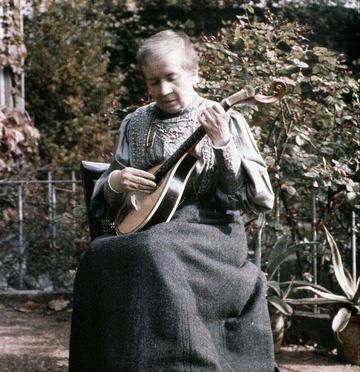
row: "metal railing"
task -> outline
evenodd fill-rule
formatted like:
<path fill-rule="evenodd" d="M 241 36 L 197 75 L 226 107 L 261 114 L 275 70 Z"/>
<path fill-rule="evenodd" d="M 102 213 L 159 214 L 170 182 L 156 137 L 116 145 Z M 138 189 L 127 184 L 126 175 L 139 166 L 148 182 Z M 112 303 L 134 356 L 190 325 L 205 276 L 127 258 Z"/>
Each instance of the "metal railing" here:
<path fill-rule="evenodd" d="M 14 210 L 16 205 L 17 217 L 16 221 L 17 229 L 12 224 L 12 231 L 16 230 L 17 244 L 14 243 L 13 234 L 10 234 L 10 238 L 0 239 L 0 248 L 8 243 L 11 238 L 12 247 L 15 245 L 17 251 L 15 254 L 18 259 L 18 266 L 17 270 L 18 276 L 18 289 L 24 289 L 24 277 L 27 264 L 27 253 L 26 232 L 32 229 L 28 225 L 30 220 L 33 226 L 34 222 L 31 218 L 25 219 L 25 212 L 26 206 L 30 203 L 26 201 L 25 192 L 26 188 L 45 186 L 42 195 L 38 195 L 40 204 L 47 210 L 47 223 L 43 225 L 43 231 L 50 249 L 53 249 L 56 241 L 61 241 L 63 237 L 58 235 L 57 229 L 58 221 L 58 193 L 61 191 L 70 193 L 78 199 L 82 204 L 82 192 L 78 193 L 78 185 L 82 181 L 76 177 L 77 172 L 72 169 L 67 171 L 71 173 L 68 178 L 54 178 L 54 174 L 60 170 L 47 170 L 47 175 L 46 179 L 12 180 L 0 181 L 0 193 L 5 187 L 10 191 L 6 193 L 7 198 L 11 192 L 10 203 Z M 8 234 L 7 231 L 0 231 L 0 237 Z M 74 209 L 74 204 L 69 209 L 70 215 Z M 4 201 L 0 199 L 0 208 Z M 69 186 L 71 188 L 63 188 Z M 34 198 L 30 196 L 31 200 Z"/>
<path fill-rule="evenodd" d="M 83 202 L 82 189 L 77 187 L 81 181 L 77 175 L 77 171 L 72 169 L 67 171 L 67 177 L 58 178 L 54 176 L 59 170 L 46 170 L 46 175 L 42 179 L 20 180 L 0 181 L 0 194 L 3 187 L 12 187 L 17 200 L 16 204 L 17 214 L 17 248 L 18 266 L 17 270 L 18 278 L 18 285 L 19 289 L 25 288 L 24 278 L 27 265 L 27 254 L 26 231 L 30 231 L 27 225 L 30 222 L 24 218 L 24 212 L 27 202 L 24 196 L 25 188 L 34 185 L 43 185 L 45 188 L 43 197 L 44 199 L 43 205 L 47 208 L 47 226 L 44 226 L 44 232 L 47 236 L 47 242 L 49 249 L 53 250 L 56 246 L 56 242 L 63 240 L 59 226 L 59 218 L 65 212 L 59 213 L 59 192 L 64 191 L 77 197 L 74 200 L 85 208 Z M 317 241 L 318 237 L 317 193 L 319 192 L 317 188 L 312 187 L 309 203 L 309 209 L 310 215 L 307 219 L 311 224 L 311 233 L 310 240 Z M 351 232 L 349 238 L 351 242 L 351 270 L 354 277 L 356 277 L 357 271 L 357 242 L 356 219 L 356 213 L 353 209 L 351 213 Z M 256 236 L 256 248 L 254 252 L 254 259 L 256 264 L 261 267 L 262 257 L 262 253 L 264 246 L 263 236 L 266 235 L 266 220 L 258 221 Z M 319 279 L 318 266 L 318 245 L 312 245 L 312 272 L 314 284 L 317 284 Z M 281 224 L 280 219 L 283 212 L 278 190 L 276 190 L 275 206 L 271 216 L 267 216 L 274 220 L 277 224 Z M 278 269 L 277 280 L 280 282 L 283 273 Z M 74 204 L 70 209 L 69 213 L 73 213 L 74 209 Z M 278 234 L 275 230 L 275 238 L 279 238 Z M 318 312 L 318 308 L 314 306 L 314 312 Z M 0 206 L 3 204 L 0 198 Z M 85 221 L 85 213 L 82 220 Z M 66 189 L 60 186 L 66 186 Z M 86 236 L 85 230 L 83 235 Z"/>

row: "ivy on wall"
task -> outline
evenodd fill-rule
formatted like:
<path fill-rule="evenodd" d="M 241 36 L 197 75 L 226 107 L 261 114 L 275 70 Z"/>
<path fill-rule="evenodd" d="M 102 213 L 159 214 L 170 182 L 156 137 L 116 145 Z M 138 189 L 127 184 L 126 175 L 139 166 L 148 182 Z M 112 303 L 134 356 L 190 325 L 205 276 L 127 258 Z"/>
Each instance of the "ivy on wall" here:
<path fill-rule="evenodd" d="M 18 89 L 19 85 L 20 76 L 23 70 L 23 62 L 26 57 L 26 49 L 21 31 L 21 14 L 19 5 L 21 1 L 13 0 L 3 0 L 1 6 L 3 10 L 3 20 L 4 34 L 0 48 L 0 67 L 10 67 L 13 73 L 16 77 L 15 81 L 16 83 L 15 87 Z M 20 94 L 19 89 L 16 93 Z"/>
<path fill-rule="evenodd" d="M 37 159 L 37 146 L 39 137 L 39 133 L 26 113 L 19 109 L 10 107 L 0 106 L 0 148 L 1 152 L 0 165 L 0 176 L 5 177 L 17 172 L 22 168 Z M 26 49 L 21 31 L 21 20 L 20 1 L 12 0 L 3 0 L 1 4 L 3 15 L 3 35 L 0 45 L 0 68 L 5 68 L 10 69 L 12 78 L 12 91 L 11 93 L 14 98 L 15 106 L 21 95 L 21 76 L 24 66 L 24 61 L 26 57 Z"/>

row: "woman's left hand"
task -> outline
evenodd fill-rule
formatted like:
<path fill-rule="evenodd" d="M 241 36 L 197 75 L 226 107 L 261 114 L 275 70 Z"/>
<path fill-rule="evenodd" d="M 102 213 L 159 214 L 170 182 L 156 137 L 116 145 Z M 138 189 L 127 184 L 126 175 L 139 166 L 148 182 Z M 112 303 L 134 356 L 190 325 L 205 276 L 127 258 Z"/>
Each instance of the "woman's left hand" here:
<path fill-rule="evenodd" d="M 206 108 L 199 116 L 199 122 L 204 128 L 208 136 L 212 142 L 214 146 L 218 147 L 225 146 L 229 142 L 230 138 L 229 120 L 229 116 L 222 107 L 219 103 L 215 103 L 214 106 Z"/>

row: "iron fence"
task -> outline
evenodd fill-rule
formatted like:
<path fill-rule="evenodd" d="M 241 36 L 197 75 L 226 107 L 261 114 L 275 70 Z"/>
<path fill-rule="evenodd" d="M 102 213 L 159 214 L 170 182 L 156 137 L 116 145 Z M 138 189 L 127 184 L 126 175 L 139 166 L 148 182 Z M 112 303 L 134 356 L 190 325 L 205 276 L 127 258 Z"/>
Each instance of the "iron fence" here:
<path fill-rule="evenodd" d="M 86 227 L 86 216 L 79 172 L 73 169 L 61 170 L 59 178 L 59 169 L 43 171 L 42 177 L 35 179 L 0 181 L 0 206 L 3 211 L 10 207 L 14 215 L 12 221 L 4 221 L 0 227 L 0 289 L 7 290 L 8 288 L 22 290 L 30 287 L 39 290 L 52 290 L 64 286 L 64 280 L 56 279 L 56 275 L 63 275 L 65 271 L 74 273 L 81 250 L 86 246 L 89 240 L 88 231 Z M 279 190 L 275 190 L 275 206 L 273 212 L 257 221 L 257 228 L 250 243 L 253 247 L 253 257 L 255 262 L 259 267 L 264 261 L 261 253 L 271 248 L 266 240 L 275 240 L 280 237 L 280 233 L 276 228 L 270 233 L 269 221 L 273 221 L 276 226 L 282 224 L 281 219 L 285 212 L 279 196 Z M 309 239 L 317 243 L 319 236 L 318 198 L 320 190 L 311 186 L 307 222 L 311 227 Z M 349 240 L 351 268 L 352 276 L 357 277 L 357 218 L 355 210 L 351 210 L 351 224 Z M 314 285 L 319 282 L 319 245 L 314 243 L 311 247 L 312 253 L 311 257 L 312 277 Z M 28 274 L 31 267 L 36 266 L 38 261 L 42 262 L 38 269 L 46 278 L 46 271 L 54 271 L 50 276 L 54 283 L 50 285 L 48 280 L 43 278 L 42 282 Z M 279 282 L 283 279 L 283 273 L 278 269 L 277 278 Z M 11 274 L 5 270 L 7 262 L 11 269 Z M 68 287 L 72 288 L 72 283 L 69 279 Z M 59 260 L 63 266 L 57 267 Z M 318 308 L 314 307 L 314 312 L 318 312 Z M 64 246 L 68 247 L 64 254 Z"/>
<path fill-rule="evenodd" d="M 46 176 L 39 179 L 10 180 L 0 181 L 0 204 L 3 214 L 3 219 L 0 230 L 0 286 L 1 290 L 16 289 L 22 290 L 29 287 L 42 290 L 54 290 L 59 285 L 50 284 L 49 274 L 46 279 L 36 285 L 33 274 L 30 281 L 26 277 L 30 260 L 34 269 L 37 257 L 40 263 L 36 269 L 41 274 L 46 276 L 46 272 L 52 272 L 56 266 L 56 257 L 61 261 L 67 271 L 76 264 L 76 259 L 70 259 L 66 265 L 63 256 L 69 254 L 69 248 L 64 252 L 58 247 L 65 242 L 69 245 L 75 245 L 80 241 L 86 239 L 85 218 L 84 208 L 82 200 L 82 194 L 79 190 L 80 179 L 77 171 L 61 169 L 62 177 L 53 177 L 59 170 L 46 170 Z M 75 249 L 70 253 L 76 255 Z M 47 257 L 41 260 L 42 256 Z M 82 226 L 85 231 L 81 231 Z"/>

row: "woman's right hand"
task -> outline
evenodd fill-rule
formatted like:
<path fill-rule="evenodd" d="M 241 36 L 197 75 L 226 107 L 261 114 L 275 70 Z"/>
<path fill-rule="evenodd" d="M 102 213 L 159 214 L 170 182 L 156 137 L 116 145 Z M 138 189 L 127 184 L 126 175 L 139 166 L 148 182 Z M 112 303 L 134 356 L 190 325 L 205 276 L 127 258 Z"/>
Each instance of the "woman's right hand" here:
<path fill-rule="evenodd" d="M 127 167 L 121 170 L 116 170 L 110 173 L 109 178 L 109 184 L 111 188 L 117 192 L 141 192 L 149 194 L 153 192 L 157 186 L 155 182 L 155 176 L 148 172 L 138 169 L 130 167 Z"/>

